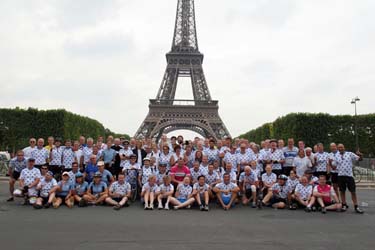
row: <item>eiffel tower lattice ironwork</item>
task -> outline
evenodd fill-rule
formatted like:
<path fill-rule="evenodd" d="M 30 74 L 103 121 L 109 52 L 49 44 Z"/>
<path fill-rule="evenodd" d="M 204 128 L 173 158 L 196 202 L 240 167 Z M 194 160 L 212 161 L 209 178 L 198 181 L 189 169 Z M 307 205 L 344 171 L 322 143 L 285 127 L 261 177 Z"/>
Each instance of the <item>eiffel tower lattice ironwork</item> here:
<path fill-rule="evenodd" d="M 205 137 L 212 137 L 220 139 L 230 135 L 227 129 L 221 119 L 218 112 L 218 101 L 212 99 L 207 85 L 202 66 L 204 55 L 199 52 L 196 28 L 194 0 L 178 0 L 174 34 L 171 51 L 166 54 L 167 66 L 163 79 L 156 98 L 150 100 L 149 109 L 149 113 L 135 135 L 135 138 L 154 138 L 159 139 L 163 133 L 167 133 L 181 129 L 192 130 Z M 176 100 L 175 95 L 179 77 L 190 77 L 192 86 L 194 100 Z"/>

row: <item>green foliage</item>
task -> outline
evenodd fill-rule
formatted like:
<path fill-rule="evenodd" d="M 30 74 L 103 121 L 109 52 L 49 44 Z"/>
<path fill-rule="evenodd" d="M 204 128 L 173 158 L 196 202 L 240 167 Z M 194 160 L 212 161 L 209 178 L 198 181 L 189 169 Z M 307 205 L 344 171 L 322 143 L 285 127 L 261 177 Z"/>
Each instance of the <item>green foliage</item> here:
<path fill-rule="evenodd" d="M 38 138 L 46 138 L 49 136 L 60 137 L 63 139 L 70 139 L 74 140 L 78 139 L 80 135 L 96 138 L 99 136 L 105 136 L 112 135 L 115 137 L 123 136 L 129 140 L 129 135 L 124 135 L 116 134 L 105 128 L 102 124 L 95 120 L 89 118 L 74 114 L 65 110 L 47 110 L 47 111 L 30 108 L 26 110 L 17 108 L 15 109 L 0 109 L 0 132 L 0 148 L 12 151 L 25 147 L 28 143 L 29 138 L 33 137 Z"/>
<path fill-rule="evenodd" d="M 269 138 L 274 138 L 287 140 L 289 138 L 293 138 L 296 140 L 303 140 L 307 145 L 312 146 L 319 142 L 321 142 L 327 146 L 332 142 L 340 143 L 344 143 L 348 150 L 355 151 L 355 117 L 348 115 L 340 115 L 334 116 L 327 114 L 320 113 L 316 114 L 304 113 L 293 113 L 277 119 L 274 122 L 265 124 L 258 128 L 250 131 L 240 136 L 242 138 L 259 143 L 263 140 Z M 360 115 L 357 117 L 358 121 L 358 133 L 360 150 L 366 155 L 375 155 L 375 114 L 369 114 L 367 115 Z"/>

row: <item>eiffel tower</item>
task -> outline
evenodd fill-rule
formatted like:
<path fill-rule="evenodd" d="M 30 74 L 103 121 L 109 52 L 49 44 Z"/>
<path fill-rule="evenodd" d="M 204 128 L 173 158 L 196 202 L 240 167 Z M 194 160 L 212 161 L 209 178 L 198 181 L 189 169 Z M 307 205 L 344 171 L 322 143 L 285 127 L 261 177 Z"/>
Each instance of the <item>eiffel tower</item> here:
<path fill-rule="evenodd" d="M 227 129 L 221 119 L 218 112 L 218 101 L 212 99 L 207 85 L 202 66 L 204 55 L 199 52 L 196 28 L 194 0 L 178 0 L 174 33 L 171 51 L 166 54 L 167 66 L 163 79 L 156 98 L 150 100 L 149 109 L 149 113 L 135 135 L 135 138 L 152 138 L 159 140 L 162 134 L 171 132 L 175 130 L 184 129 L 196 132 L 204 137 L 213 137 L 216 139 L 221 139 L 230 135 Z M 175 99 L 176 90 L 179 77 L 189 77 L 191 80 L 194 100 L 179 100 Z"/>

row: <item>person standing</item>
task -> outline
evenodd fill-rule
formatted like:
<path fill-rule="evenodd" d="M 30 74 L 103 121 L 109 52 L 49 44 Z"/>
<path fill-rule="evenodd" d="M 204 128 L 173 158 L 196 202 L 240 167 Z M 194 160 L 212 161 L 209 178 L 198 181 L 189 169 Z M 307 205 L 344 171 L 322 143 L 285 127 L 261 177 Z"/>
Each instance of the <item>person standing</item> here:
<path fill-rule="evenodd" d="M 293 162 L 298 153 L 298 148 L 294 146 L 294 140 L 293 138 L 289 138 L 288 141 L 288 145 L 282 149 L 284 154 L 285 159 L 285 163 L 283 165 L 283 174 L 289 176 L 290 172 L 293 168 Z"/>
<path fill-rule="evenodd" d="M 356 185 L 353 176 L 353 161 L 362 161 L 362 154 L 359 152 L 356 154 L 349 152 L 345 150 L 345 146 L 343 144 L 339 144 L 338 147 L 339 152 L 336 156 L 336 162 L 337 166 L 336 167 L 338 171 L 338 183 L 341 196 L 342 204 L 342 208 L 345 212 L 348 207 L 345 194 L 347 187 L 351 195 L 354 206 L 355 212 L 361 214 L 364 212 L 359 208 L 357 198 L 356 189 Z"/>
<path fill-rule="evenodd" d="M 38 170 L 39 169 L 44 165 L 47 164 L 49 157 L 49 151 L 45 148 L 44 147 L 44 140 L 43 138 L 39 138 L 37 142 L 37 148 L 31 152 L 31 157 L 29 158 L 33 158 L 35 161 L 35 166 Z"/>

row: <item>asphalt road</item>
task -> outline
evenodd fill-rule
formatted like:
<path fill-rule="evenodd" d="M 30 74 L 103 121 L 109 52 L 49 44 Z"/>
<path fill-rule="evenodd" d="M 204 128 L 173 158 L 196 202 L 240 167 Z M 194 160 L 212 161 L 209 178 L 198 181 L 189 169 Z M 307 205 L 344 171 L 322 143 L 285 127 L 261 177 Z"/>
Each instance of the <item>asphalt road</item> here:
<path fill-rule="evenodd" d="M 163 211 L 144 211 L 138 203 L 116 212 L 109 207 L 66 208 L 35 210 L 30 207 L 5 202 L 7 195 L 7 186 L 5 182 L 0 182 L 0 239 L 1 249 L 28 249 L 32 250 L 71 249 L 109 250 L 116 249 L 162 249 L 166 250 L 173 249 L 181 250 L 186 249 L 228 249 L 232 250 L 243 249 L 271 250 L 296 249 L 375 249 L 375 190 L 359 190 L 359 198 L 369 204 L 364 215 L 355 214 L 350 203 L 350 209 L 345 213 L 330 212 L 325 215 L 318 213 L 312 213 L 308 214 L 303 211 L 276 210 L 268 208 L 260 210 L 239 206 L 230 211 L 224 211 L 218 208 L 213 208 L 208 212 L 202 212 L 195 210 Z"/>

